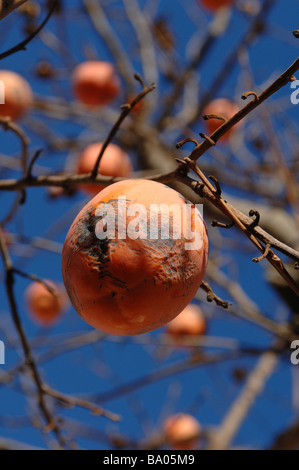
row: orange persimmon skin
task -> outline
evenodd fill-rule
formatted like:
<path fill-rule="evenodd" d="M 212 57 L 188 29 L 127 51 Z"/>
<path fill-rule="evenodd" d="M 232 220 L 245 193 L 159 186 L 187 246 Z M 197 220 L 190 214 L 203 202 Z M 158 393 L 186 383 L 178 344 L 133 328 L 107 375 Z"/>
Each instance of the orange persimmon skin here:
<path fill-rule="evenodd" d="M 168 335 L 178 342 L 186 336 L 195 336 L 204 335 L 206 331 L 206 323 L 205 318 L 201 310 L 197 305 L 193 304 L 189 304 L 181 313 L 170 322 L 166 326 L 166 331 Z"/>
<path fill-rule="evenodd" d="M 58 321 L 63 313 L 67 308 L 69 304 L 68 298 L 62 285 L 59 285 L 49 280 L 45 280 L 46 284 L 50 286 L 54 290 L 55 294 L 54 296 L 41 282 L 32 282 L 25 291 L 25 301 L 29 312 L 34 322 L 44 327 L 52 326 Z"/>
<path fill-rule="evenodd" d="M 30 109 L 33 99 L 32 91 L 30 86 L 28 82 L 20 75 L 14 72 L 6 70 L 0 70 L 0 82 L 2 82 L 4 86 L 4 98 L 5 102 L 2 104 L 0 104 L 0 116 L 5 117 L 10 117 L 14 121 L 20 118 Z"/>
<path fill-rule="evenodd" d="M 167 418 L 167 419 L 164 423 L 163 428 L 164 434 L 167 441 L 171 446 L 173 448 L 177 450 L 194 450 L 195 448 L 198 437 L 201 430 L 201 427 L 198 421 L 192 416 L 188 414 L 182 413 L 178 413 Z"/>
<path fill-rule="evenodd" d="M 133 239 L 128 231 L 130 224 L 138 216 L 127 214 L 132 203 L 138 203 L 145 206 L 145 221 L 149 221 L 150 204 L 166 203 L 166 207 L 176 203 L 177 207 L 169 226 L 177 226 L 178 220 L 181 222 L 183 206 L 189 203 L 178 193 L 165 185 L 148 180 L 137 179 L 121 181 L 108 186 L 96 196 L 83 208 L 74 221 L 67 235 L 62 252 L 62 270 L 65 286 L 75 310 L 88 324 L 106 333 L 124 336 L 146 333 L 162 326 L 177 316 L 193 298 L 203 279 L 208 259 L 208 239 L 205 225 L 198 210 L 193 219 L 193 230 L 199 236 L 194 248 L 186 251 L 184 235 L 177 239 L 165 239 L 161 236 L 157 239 L 141 238 Z M 113 206 L 117 215 L 123 219 L 116 222 L 116 237 L 99 240 L 98 235 L 104 225 L 110 223 L 109 217 L 103 222 L 98 214 L 105 202 Z M 125 209 L 119 209 L 118 196 L 126 197 Z M 160 229 L 166 220 L 169 224 L 169 215 L 161 214 Z M 146 237 L 149 233 L 149 225 L 140 232 Z M 124 235 L 117 235 L 124 229 Z"/>
<path fill-rule="evenodd" d="M 211 11 L 215 11 L 222 7 L 225 7 L 232 6 L 234 2 L 234 0 L 199 0 L 200 3 L 207 9 Z"/>
<path fill-rule="evenodd" d="M 130 158 L 120 147 L 114 144 L 110 143 L 105 150 L 100 162 L 99 168 L 99 172 L 101 175 L 115 177 L 121 177 L 126 178 L 130 176 L 133 170 Z M 77 173 L 82 174 L 91 173 L 94 167 L 103 144 L 101 143 L 95 143 L 86 147 L 82 152 L 79 158 Z M 87 193 L 94 195 L 101 191 L 105 187 L 100 185 L 86 184 L 81 186 Z"/>
<path fill-rule="evenodd" d="M 210 102 L 205 108 L 202 115 L 213 114 L 220 115 L 227 119 L 229 119 L 241 109 L 234 103 L 226 98 L 219 98 Z M 223 120 L 214 118 L 212 118 L 205 121 L 206 128 L 209 135 L 215 132 L 224 122 Z M 221 138 L 223 140 L 227 140 L 236 130 L 241 124 L 240 122 L 231 129 L 224 134 Z"/>
<path fill-rule="evenodd" d="M 103 61 L 88 61 L 80 64 L 74 69 L 72 77 L 73 91 L 76 98 L 83 104 L 90 107 L 97 107 L 106 105 L 112 102 L 119 92 L 120 88 L 120 82 L 114 67 L 111 63 Z"/>

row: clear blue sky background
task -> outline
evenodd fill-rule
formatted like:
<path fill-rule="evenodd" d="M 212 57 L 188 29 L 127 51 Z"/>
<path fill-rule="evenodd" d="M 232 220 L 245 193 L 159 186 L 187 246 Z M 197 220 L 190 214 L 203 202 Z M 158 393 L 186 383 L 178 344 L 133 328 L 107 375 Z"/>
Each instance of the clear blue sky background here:
<path fill-rule="evenodd" d="M 192 370 L 151 384 L 121 398 L 102 403 L 110 410 L 123 416 L 121 422 L 115 425 L 104 418 L 91 416 L 85 409 L 60 410 L 70 420 L 80 420 L 98 430 L 99 438 L 94 441 L 81 438 L 78 442 L 84 448 L 104 449 L 108 447 L 100 438 L 101 433 L 112 430 L 137 439 L 158 428 L 166 415 L 181 411 L 192 412 L 206 429 L 221 422 L 229 405 L 240 392 L 240 384 L 233 382 L 231 378 L 235 365 L 251 369 L 256 359 L 251 357 L 236 361 L 230 361 Z M 97 396 L 115 387 L 184 359 L 188 353 L 184 351 L 166 352 L 152 344 L 142 345 L 138 341 L 153 340 L 163 333 L 163 329 L 119 343 L 113 338 L 56 357 L 41 366 L 43 378 L 55 388 L 65 393 Z M 299 41 L 293 38 L 292 31 L 299 27 L 299 2 L 295 0 L 279 0 L 269 17 L 269 31 L 252 45 L 249 52 L 251 65 L 256 83 L 264 86 L 272 81 L 297 58 Z M 294 370 L 287 361 L 279 364 L 277 371 L 269 381 L 263 394 L 257 401 L 233 444 L 264 448 L 271 444 L 275 435 L 292 421 L 295 412 L 292 406 L 292 374 Z M 74 216 L 86 201 L 86 196 L 80 191 L 71 199 L 49 200 L 46 188 L 33 188 L 28 190 L 26 204 L 18 210 L 18 217 L 6 227 L 13 233 L 20 233 L 27 237 L 45 237 L 55 241 L 59 250 Z M 59 95 L 66 99 L 72 99 L 68 72 L 65 64 L 37 37 L 28 47 L 26 52 L 20 52 L 2 61 L 1 68 L 11 69 L 23 74 L 30 82 L 36 94 Z M 27 378 L 21 377 L 7 386 L 0 386 L 0 435 L 20 440 L 29 444 L 45 447 L 44 440 L 26 416 L 26 412 L 35 404 L 34 399 L 25 399 L 23 389 L 31 386 Z M 165 15 L 176 30 L 177 48 L 182 66 L 187 59 L 186 43 L 196 32 L 203 37 L 211 16 L 201 10 L 195 0 L 162 0 L 157 8 L 160 15 Z M 71 307 L 60 323 L 50 331 L 40 331 L 28 316 L 23 300 L 24 291 L 30 282 L 18 276 L 15 288 L 19 311 L 27 334 L 33 346 L 40 334 L 44 338 L 34 352 L 41 356 L 50 343 L 53 350 L 70 334 L 92 331 Z M 272 289 L 265 284 L 263 267 L 251 263 L 251 253 L 236 254 L 237 267 L 242 267 L 240 279 L 247 292 L 269 317 L 280 314 L 280 318 L 289 314 L 286 306 L 279 313 L 276 308 L 278 299 Z M 204 303 L 203 308 L 207 316 L 214 315 L 209 325 L 209 334 L 238 339 L 245 345 L 264 347 L 272 342 L 271 336 L 252 324 L 234 319 L 224 312 Z M 84 46 L 90 46 L 99 58 L 111 59 L 108 51 L 75 8 L 79 1 L 65 1 L 71 12 L 65 33 L 74 63 L 84 60 Z M 10 247 L 15 266 L 44 278 L 62 281 L 59 254 L 36 249 L 34 258 L 28 257 L 32 250 L 25 243 Z M 227 56 L 243 35 L 249 22 L 235 10 L 229 28 L 223 39 L 215 47 L 200 71 L 202 90 L 206 88 Z M 17 346 L 6 347 L 6 364 L 0 368 L 5 371 L 12 370 L 22 355 L 10 317 L 3 282 L 0 288 L 0 339 L 8 343 L 5 332 L 9 331 Z M 6 49 L 25 36 L 20 26 L 23 21 L 15 12 L 0 23 L 2 33 L 1 50 Z M 34 76 L 35 66 L 40 59 L 48 59 L 61 70 L 63 79 L 51 85 L 37 81 Z M 237 99 L 243 91 L 238 65 L 224 86 L 216 92 L 218 96 L 233 96 Z M 45 149 L 37 164 L 56 171 L 62 168 L 67 154 L 63 152 L 54 154 Z M 63 135 L 76 137 L 84 129 L 78 125 L 42 118 L 51 128 Z M 18 156 L 19 144 L 12 136 L 1 131 L 1 153 Z M 285 87 L 272 100 L 284 99 L 289 117 L 298 125 L 299 108 L 288 104 L 289 87 Z M 9 212 L 14 196 L 0 192 L 0 215 L 1 219 Z M 29 131 L 31 142 L 31 154 L 43 146 L 43 141 Z M 46 28 L 55 33 L 62 24 L 54 18 Z M 151 12 L 159 2 L 142 1 L 143 5 Z M 124 40 L 124 47 L 133 49 L 129 30 Z M 20 173 L 6 171 L 1 173 L 1 178 L 16 177 Z M 122 21 L 116 22 L 120 36 L 127 29 Z M 52 235 L 47 229 L 57 223 L 57 228 Z M 115 4 L 117 14 L 121 3 L 112 1 L 110 7 Z M 185 4 L 194 21 L 184 13 Z M 40 120 L 40 115 L 35 111 L 32 115 Z M 19 122 L 26 130 L 26 120 Z M 142 72 L 136 60 L 136 71 Z"/>

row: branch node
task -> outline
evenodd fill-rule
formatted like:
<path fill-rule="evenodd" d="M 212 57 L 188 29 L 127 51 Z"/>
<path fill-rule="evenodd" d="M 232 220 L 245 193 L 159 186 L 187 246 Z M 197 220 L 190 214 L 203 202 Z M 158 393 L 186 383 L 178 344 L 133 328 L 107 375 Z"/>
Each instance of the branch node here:
<path fill-rule="evenodd" d="M 177 167 L 176 173 L 180 176 L 186 177 L 188 173 L 189 167 L 186 161 L 183 160 L 178 158 L 175 158 L 176 161 L 181 164 Z"/>
<path fill-rule="evenodd" d="M 187 162 L 184 160 L 179 158 L 175 158 L 176 161 L 181 164 L 185 166 L 188 166 Z"/>
<path fill-rule="evenodd" d="M 200 137 L 201 137 L 206 140 L 212 145 L 215 146 L 216 144 L 216 142 L 208 136 L 203 133 L 199 133 Z"/>
<path fill-rule="evenodd" d="M 223 300 L 216 295 L 213 291 L 209 284 L 203 281 L 199 287 L 207 293 L 207 301 L 210 302 L 215 301 L 215 303 L 225 309 L 227 309 L 229 305 L 232 305 L 228 302 Z"/>
<path fill-rule="evenodd" d="M 30 180 L 35 178 L 32 176 L 32 171 L 34 164 L 41 153 L 42 151 L 42 149 L 40 149 L 36 151 L 28 167 L 28 169 L 26 177 L 29 181 Z"/>
<path fill-rule="evenodd" d="M 204 183 L 195 181 L 194 181 L 191 183 L 191 187 L 194 191 L 197 194 L 201 197 L 203 198 L 204 197 L 203 190 L 205 186 Z"/>
<path fill-rule="evenodd" d="M 195 139 L 191 138 L 187 138 L 181 141 L 176 144 L 176 148 L 179 149 L 184 145 L 189 142 L 195 143 L 194 144 L 196 148 L 197 146 L 198 148 L 199 144 Z"/>
<path fill-rule="evenodd" d="M 130 103 L 124 103 L 126 104 L 122 104 L 120 107 L 121 110 L 131 110 L 132 107 Z"/>
<path fill-rule="evenodd" d="M 46 435 L 47 434 L 55 430 L 61 423 L 61 419 L 59 418 L 52 418 L 47 425 L 43 427 L 43 431 Z"/>
<path fill-rule="evenodd" d="M 32 32 L 27 38 L 3 53 L 0 53 L 0 60 L 1 60 L 21 50 L 26 51 L 26 47 L 29 42 L 36 37 L 39 32 L 41 31 L 48 21 L 53 13 L 58 3 L 58 0 L 54 0 L 45 18 L 35 31 Z"/>
<path fill-rule="evenodd" d="M 259 224 L 260 220 L 260 214 L 257 210 L 253 209 L 249 211 L 249 216 L 252 217 L 254 216 L 255 218 L 251 224 L 250 223 L 250 228 L 254 228 L 255 227 Z"/>
<path fill-rule="evenodd" d="M 254 101 L 258 101 L 259 99 L 257 93 L 253 91 L 250 91 L 243 93 L 241 97 L 242 100 L 246 100 L 249 96 L 254 96 Z"/>
<path fill-rule="evenodd" d="M 271 244 L 267 244 L 264 252 L 261 256 L 253 258 L 252 261 L 256 263 L 260 262 L 261 261 L 266 258 L 269 253 Z"/>
<path fill-rule="evenodd" d="M 211 175 L 208 176 L 208 177 L 214 184 L 216 188 L 215 193 L 216 194 L 219 196 L 221 196 L 222 192 L 222 190 L 217 178 L 215 176 Z"/>
<path fill-rule="evenodd" d="M 215 114 L 206 114 L 202 116 L 204 120 L 215 119 L 222 120 L 223 122 L 227 122 L 227 117 L 226 119 L 223 115 Z"/>
<path fill-rule="evenodd" d="M 232 228 L 235 224 L 235 222 L 233 221 L 229 224 L 225 224 L 220 222 L 216 220 L 213 220 L 211 223 L 211 224 L 213 227 L 217 227 L 221 228 L 228 229 Z"/>
<path fill-rule="evenodd" d="M 146 87 L 144 82 L 140 74 L 136 73 L 135 72 L 134 77 L 141 85 L 144 90 Z"/>

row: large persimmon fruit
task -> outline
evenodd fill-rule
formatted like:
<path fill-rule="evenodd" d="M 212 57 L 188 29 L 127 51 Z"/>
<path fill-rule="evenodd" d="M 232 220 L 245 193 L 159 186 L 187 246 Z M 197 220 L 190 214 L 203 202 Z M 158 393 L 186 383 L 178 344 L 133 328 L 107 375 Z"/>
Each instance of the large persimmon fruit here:
<path fill-rule="evenodd" d="M 177 450 L 194 450 L 200 433 L 201 429 L 200 423 L 191 415 L 184 413 L 178 413 L 167 418 L 163 425 L 163 429 L 166 441 L 171 445 L 171 447 Z"/>
<path fill-rule="evenodd" d="M 132 172 L 132 166 L 130 158 L 120 147 L 114 144 L 110 143 L 107 147 L 100 161 L 99 169 L 99 173 L 105 176 L 120 177 L 126 178 L 130 176 Z M 85 148 L 79 156 L 77 173 L 80 174 L 91 173 L 94 167 L 101 150 L 103 143 L 98 143 L 91 144 Z M 86 184 L 81 186 L 85 191 L 93 195 L 96 194 L 104 188 L 103 186 L 91 184 Z"/>
<path fill-rule="evenodd" d="M 67 235 L 62 251 L 62 269 L 65 286 L 75 310 L 88 323 L 94 327 L 107 333 L 119 335 L 133 335 L 145 333 L 162 326 L 179 314 L 193 298 L 202 281 L 206 268 L 208 257 L 208 239 L 205 224 L 198 209 L 177 192 L 163 184 L 149 180 L 137 179 L 118 182 L 105 188 L 84 207 L 74 221 Z"/>
<path fill-rule="evenodd" d="M 120 81 L 115 71 L 113 64 L 103 61 L 87 61 L 78 65 L 74 70 L 72 76 L 73 91 L 76 98 L 84 105 L 92 107 L 96 107 L 106 105 L 113 101 L 114 98 L 118 95 L 120 88 Z"/>
<path fill-rule="evenodd" d="M 215 11 L 222 7 L 225 7 L 232 6 L 234 2 L 234 0 L 199 0 L 200 3 L 207 9 L 211 11 Z"/>
<path fill-rule="evenodd" d="M 226 119 L 229 119 L 237 113 L 240 109 L 235 103 L 230 100 L 226 98 L 219 98 L 212 101 L 207 105 L 203 111 L 203 115 L 213 114 L 222 116 Z M 205 121 L 206 128 L 209 135 L 215 132 L 224 122 L 222 119 L 212 118 Z M 235 132 L 237 128 L 241 126 L 241 121 L 223 135 L 221 139 L 226 140 Z"/>
<path fill-rule="evenodd" d="M 0 102 L 0 116 L 5 117 L 9 117 L 13 120 L 16 120 L 24 115 L 30 108 L 33 100 L 33 96 L 31 88 L 28 82 L 20 75 L 14 72 L 7 70 L 0 70 L 0 80 L 1 98 L 4 98 L 4 103 Z"/>
<path fill-rule="evenodd" d="M 204 316 L 200 307 L 194 304 L 189 304 L 183 311 L 170 322 L 166 326 L 166 333 L 176 342 L 180 343 L 185 337 L 190 336 L 195 336 L 204 335 L 206 331 L 206 321 Z"/>
<path fill-rule="evenodd" d="M 45 280 L 46 285 L 52 289 L 52 293 L 42 282 L 32 282 L 25 291 L 25 301 L 29 312 L 33 320 L 38 324 L 45 327 L 55 324 L 60 318 L 69 305 L 69 301 L 63 285 L 55 283 L 49 280 Z"/>

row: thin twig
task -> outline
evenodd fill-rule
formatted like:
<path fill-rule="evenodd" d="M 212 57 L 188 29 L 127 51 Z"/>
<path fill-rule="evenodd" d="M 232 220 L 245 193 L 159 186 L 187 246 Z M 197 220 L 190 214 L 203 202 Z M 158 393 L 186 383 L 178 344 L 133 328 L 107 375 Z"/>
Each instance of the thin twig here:
<path fill-rule="evenodd" d="M 297 58 L 294 63 L 273 82 L 268 88 L 258 95 L 255 99 L 250 102 L 232 117 L 219 127 L 218 127 L 216 131 L 208 137 L 213 140 L 216 144 L 220 137 L 221 137 L 235 125 L 239 122 L 257 107 L 267 99 L 279 90 L 284 86 L 289 83 L 292 76 L 299 68 L 299 58 Z M 209 140 L 206 140 L 193 150 L 193 151 L 189 157 L 190 159 L 195 161 L 203 155 L 206 151 L 210 149 L 213 145 Z"/>
<path fill-rule="evenodd" d="M 20 141 L 21 145 L 22 152 L 21 155 L 21 166 L 23 170 L 23 174 L 25 175 L 27 167 L 28 153 L 28 146 L 30 142 L 30 141 L 25 132 L 21 129 L 19 125 L 12 121 L 10 117 L 0 117 L 0 124 L 3 128 L 6 131 L 10 130 L 11 131 L 17 136 Z"/>
<path fill-rule="evenodd" d="M 135 107 L 137 103 L 141 101 L 145 96 L 156 88 L 155 84 L 150 85 L 152 86 L 146 87 L 145 88 L 143 84 L 143 90 L 134 98 L 130 104 L 129 103 L 123 106 L 120 115 L 118 119 L 110 131 L 102 146 L 98 157 L 93 169 L 91 173 L 91 179 L 95 179 L 97 175 L 101 159 L 106 149 L 118 131 L 121 125 L 124 120 L 129 114 L 131 110 Z M 135 74 L 135 78 L 142 83 L 143 83 L 141 79 L 138 74 Z"/>
<path fill-rule="evenodd" d="M 65 447 L 66 443 L 65 438 L 61 436 L 61 431 L 47 407 L 45 400 L 43 388 L 43 383 L 32 355 L 31 349 L 24 330 L 19 316 L 15 298 L 13 286 L 14 284 L 14 269 L 6 245 L 2 229 L 0 227 L 0 250 L 4 263 L 6 274 L 5 284 L 6 286 L 6 291 L 14 324 L 21 342 L 25 357 L 25 360 L 32 373 L 33 378 L 37 388 L 38 396 L 38 405 L 46 421 L 46 425 L 52 425 L 54 434 L 55 434 L 58 440 L 60 447 Z"/>
<path fill-rule="evenodd" d="M 219 194 L 218 189 L 215 190 L 210 182 L 196 164 L 189 156 L 185 160 L 196 174 L 201 180 L 212 196 L 214 196 L 214 201 L 217 200 L 217 207 L 219 207 L 225 215 L 229 217 L 242 231 L 257 248 L 264 254 L 264 248 L 258 240 L 235 214 L 230 208 L 225 200 Z M 299 297 L 299 288 L 293 279 L 287 271 L 284 266 L 279 257 L 270 250 L 267 255 L 266 258 L 279 273 L 295 293 Z M 193 186 L 195 191 L 199 183 L 195 181 Z M 202 185 L 200 189 L 201 196 L 203 190 Z"/>
<path fill-rule="evenodd" d="M 121 42 L 115 33 L 106 16 L 104 8 L 100 2 L 93 0 L 83 0 L 83 2 L 92 24 L 99 34 L 102 39 L 113 55 L 121 73 L 130 91 L 133 90 L 133 69 L 127 53 L 123 47 Z"/>
<path fill-rule="evenodd" d="M 262 392 L 268 379 L 269 379 L 275 370 L 278 362 L 278 357 L 276 353 L 268 351 L 262 354 L 257 364 L 249 376 L 241 393 L 232 405 L 219 428 L 212 434 L 209 446 L 209 450 L 224 450 L 228 449 L 237 433 L 242 423 L 248 414 L 250 409 L 253 405 L 257 398 Z"/>
<path fill-rule="evenodd" d="M 91 411 L 93 415 L 99 416 L 103 416 L 115 422 L 120 421 L 121 417 L 120 416 L 105 409 L 95 404 L 83 399 L 77 397 L 66 395 L 54 389 L 44 385 L 43 387 L 44 393 L 54 398 L 65 405 L 63 406 L 73 407 L 77 406 Z"/>
<path fill-rule="evenodd" d="M 208 283 L 203 281 L 199 287 L 207 293 L 207 301 L 210 302 L 215 301 L 215 303 L 219 306 L 224 307 L 222 308 L 227 309 L 229 305 L 232 305 L 228 302 L 223 300 L 214 293 L 212 289 L 209 285 Z"/>
<path fill-rule="evenodd" d="M 0 60 L 1 60 L 17 52 L 22 50 L 26 50 L 26 45 L 34 39 L 46 24 L 52 15 L 58 2 L 56 1 L 58 0 L 53 0 L 53 2 L 45 18 L 39 27 L 31 34 L 24 40 L 17 44 L 17 45 L 2 53 L 0 53 Z"/>

